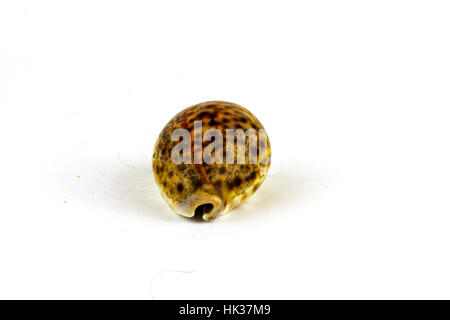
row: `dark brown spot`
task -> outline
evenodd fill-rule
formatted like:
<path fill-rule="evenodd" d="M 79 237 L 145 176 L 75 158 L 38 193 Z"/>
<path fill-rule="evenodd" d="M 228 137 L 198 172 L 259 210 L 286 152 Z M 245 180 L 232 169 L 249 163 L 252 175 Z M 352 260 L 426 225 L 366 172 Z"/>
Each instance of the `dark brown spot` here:
<path fill-rule="evenodd" d="M 224 174 L 226 172 L 226 168 L 222 166 L 222 167 L 219 168 L 219 172 L 220 174 Z"/>
<path fill-rule="evenodd" d="M 177 186 L 177 190 L 180 194 L 182 192 L 184 188 L 182 183 L 178 183 Z"/>
<path fill-rule="evenodd" d="M 218 114 L 216 110 L 215 112 L 209 114 L 209 118 L 212 119 L 216 118 Z"/>
<path fill-rule="evenodd" d="M 193 123 L 189 123 L 186 127 L 185 129 L 189 131 L 191 131 L 193 128 Z"/>
<path fill-rule="evenodd" d="M 216 189 L 220 189 L 222 186 L 223 181 L 219 179 L 220 180 L 215 181 L 213 184 L 215 188 Z"/>
<path fill-rule="evenodd" d="M 235 177 L 232 182 L 232 186 L 235 187 L 239 187 L 242 183 L 242 179 L 239 177 Z"/>
<path fill-rule="evenodd" d="M 192 186 L 194 190 L 200 189 L 199 188 L 202 186 L 202 182 L 200 178 L 196 177 L 195 176 L 192 180 Z"/>
<path fill-rule="evenodd" d="M 203 111 L 199 113 L 197 118 L 200 119 L 202 119 L 209 116 L 211 114 L 207 111 Z"/>
<path fill-rule="evenodd" d="M 246 179 L 246 181 L 251 181 L 255 179 L 256 177 L 256 173 L 254 170 Z"/>
<path fill-rule="evenodd" d="M 210 119 L 209 126 L 214 126 L 218 125 L 218 123 L 215 119 L 212 119 L 211 121 Z"/>

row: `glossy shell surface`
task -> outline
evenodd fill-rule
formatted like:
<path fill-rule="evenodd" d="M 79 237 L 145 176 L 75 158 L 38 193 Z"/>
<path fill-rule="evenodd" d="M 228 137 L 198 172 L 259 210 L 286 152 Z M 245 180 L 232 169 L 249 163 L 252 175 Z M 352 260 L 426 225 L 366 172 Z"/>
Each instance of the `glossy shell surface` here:
<path fill-rule="evenodd" d="M 175 212 L 186 217 L 202 216 L 203 220 L 210 221 L 236 207 L 253 195 L 263 182 L 269 169 L 271 152 L 269 140 L 262 125 L 255 116 L 246 109 L 236 104 L 222 101 L 209 101 L 189 107 L 180 112 L 169 121 L 160 134 L 154 149 L 152 166 L 157 184 L 164 199 Z M 223 150 L 215 150 L 212 154 L 221 151 L 223 155 L 223 163 L 205 163 L 195 164 L 194 160 L 190 163 L 174 163 L 172 155 L 172 151 L 179 141 L 173 141 L 172 134 L 176 129 L 185 129 L 189 131 L 190 138 L 194 141 L 194 134 L 199 136 L 200 132 L 204 135 L 205 131 L 212 128 L 216 129 L 223 133 Z M 241 129 L 245 131 L 251 128 L 266 135 L 264 140 L 259 135 L 257 146 L 258 153 L 257 162 L 249 163 L 250 151 L 250 139 L 245 139 L 245 154 L 245 163 L 226 163 L 226 153 L 229 148 L 225 140 L 227 129 Z M 202 140 L 201 145 L 204 151 L 210 142 Z M 201 129 L 194 128 L 194 122 L 198 123 L 199 120 L 202 124 Z M 233 146 L 236 156 L 239 141 Z M 192 143 L 191 150 L 194 155 L 194 143 Z"/>

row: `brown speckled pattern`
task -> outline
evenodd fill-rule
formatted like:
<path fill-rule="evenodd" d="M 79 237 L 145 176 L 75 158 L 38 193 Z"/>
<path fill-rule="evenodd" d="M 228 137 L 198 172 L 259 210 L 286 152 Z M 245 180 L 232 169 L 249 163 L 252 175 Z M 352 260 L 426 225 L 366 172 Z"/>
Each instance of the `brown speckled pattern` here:
<path fill-rule="evenodd" d="M 162 131 L 156 143 L 153 156 L 153 169 L 156 181 L 165 200 L 174 211 L 186 217 L 192 217 L 196 214 L 202 214 L 203 219 L 209 221 L 221 215 L 234 208 L 250 197 L 259 187 L 263 183 L 271 163 L 263 164 L 259 156 L 257 164 L 248 164 L 249 139 L 246 139 L 246 164 L 225 164 L 226 150 L 223 150 L 224 164 L 183 164 L 176 165 L 171 158 L 171 150 L 180 142 L 171 140 L 172 131 L 178 128 L 183 128 L 189 130 L 191 134 L 191 150 L 193 158 L 194 121 L 202 120 L 202 129 L 203 133 L 208 129 L 213 128 L 221 130 L 224 137 L 224 148 L 226 149 L 225 130 L 241 128 L 245 130 L 252 128 L 256 130 L 264 129 L 258 119 L 246 109 L 236 104 L 222 101 L 210 101 L 195 105 L 185 109 L 172 118 Z M 267 137 L 267 145 L 262 146 L 258 145 L 258 153 L 265 152 L 270 157 L 270 143 Z M 212 142 L 203 142 L 203 149 Z"/>

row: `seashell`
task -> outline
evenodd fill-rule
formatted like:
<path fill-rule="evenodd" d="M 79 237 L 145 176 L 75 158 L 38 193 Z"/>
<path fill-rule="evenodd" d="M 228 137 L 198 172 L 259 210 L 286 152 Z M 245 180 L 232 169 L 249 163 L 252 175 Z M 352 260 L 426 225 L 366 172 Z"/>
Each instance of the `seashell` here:
<path fill-rule="evenodd" d="M 236 104 L 222 101 L 209 101 L 186 108 L 171 119 L 163 129 L 155 145 L 152 163 L 155 179 L 163 197 L 170 207 L 178 214 L 187 217 L 201 216 L 203 220 L 210 221 L 238 206 L 256 192 L 266 177 L 270 164 L 271 151 L 270 143 L 264 128 L 255 116 L 246 109 Z"/>

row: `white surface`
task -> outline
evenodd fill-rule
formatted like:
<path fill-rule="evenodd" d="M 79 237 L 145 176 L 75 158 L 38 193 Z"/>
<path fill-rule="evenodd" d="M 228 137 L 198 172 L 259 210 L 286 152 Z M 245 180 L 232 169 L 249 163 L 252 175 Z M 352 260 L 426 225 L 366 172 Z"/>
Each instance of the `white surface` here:
<path fill-rule="evenodd" d="M 0 298 L 355 298 L 450 298 L 450 205 L 449 96 L 450 80 L 450 4 L 444 1 L 165 1 L 2 1 L 0 5 L 0 90 L 2 150 L 0 224 Z M 180 110 L 195 103 L 217 99 L 236 102 L 250 109 L 265 125 L 273 146 L 273 163 L 270 175 L 255 196 L 239 209 L 212 223 L 197 223 L 173 214 L 160 196 L 152 176 L 150 158 L 157 135 L 168 120 Z"/>

